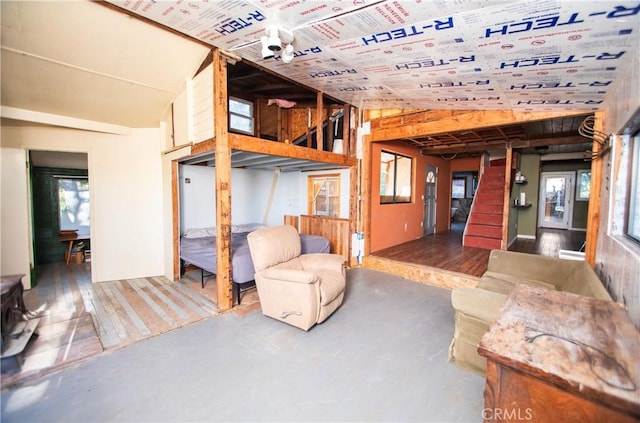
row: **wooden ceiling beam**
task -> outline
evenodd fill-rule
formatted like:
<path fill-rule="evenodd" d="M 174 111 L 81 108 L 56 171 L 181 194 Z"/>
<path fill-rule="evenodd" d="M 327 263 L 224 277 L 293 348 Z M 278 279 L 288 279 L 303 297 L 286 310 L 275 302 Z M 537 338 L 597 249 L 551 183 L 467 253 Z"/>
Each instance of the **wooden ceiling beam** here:
<path fill-rule="evenodd" d="M 570 137 L 549 138 L 530 140 L 521 140 L 508 142 L 503 140 L 488 142 L 478 142 L 454 147 L 450 146 L 423 148 L 421 149 L 422 155 L 434 155 L 464 153 L 478 153 L 492 149 L 506 149 L 509 144 L 515 149 L 542 146 L 583 143 L 590 142 L 590 139 L 580 136 L 568 136 Z"/>
<path fill-rule="evenodd" d="M 588 115 L 592 112 L 579 111 L 569 112 L 519 112 L 503 110 L 498 111 L 459 111 L 445 114 L 440 111 L 429 111 L 411 114 L 411 124 L 403 124 L 399 116 L 380 119 L 394 119 L 397 126 L 388 126 L 383 122 L 373 125 L 371 134 L 368 139 L 372 142 L 379 142 L 422 137 L 450 132 L 455 132 L 508 125 L 564 117 Z"/>

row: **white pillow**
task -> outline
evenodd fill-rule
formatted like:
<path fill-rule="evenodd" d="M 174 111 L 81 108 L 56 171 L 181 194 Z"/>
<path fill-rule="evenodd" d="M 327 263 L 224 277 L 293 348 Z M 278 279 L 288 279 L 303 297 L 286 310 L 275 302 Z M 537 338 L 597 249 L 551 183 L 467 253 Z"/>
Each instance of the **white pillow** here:
<path fill-rule="evenodd" d="M 198 238 L 212 236 L 216 236 L 216 227 L 211 227 L 207 228 L 192 228 L 188 229 L 184 232 L 183 237 L 188 238 Z"/>
<path fill-rule="evenodd" d="M 238 233 L 251 232 L 265 227 L 267 226 L 259 223 L 250 223 L 246 224 L 232 225 L 232 233 Z"/>

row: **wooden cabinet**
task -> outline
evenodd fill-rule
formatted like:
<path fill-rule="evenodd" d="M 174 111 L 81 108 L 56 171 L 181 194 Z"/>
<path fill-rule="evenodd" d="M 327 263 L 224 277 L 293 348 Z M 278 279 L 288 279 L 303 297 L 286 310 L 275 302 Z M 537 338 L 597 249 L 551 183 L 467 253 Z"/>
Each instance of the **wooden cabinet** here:
<path fill-rule="evenodd" d="M 640 336 L 624 309 L 616 303 L 560 292 L 518 285 L 507 300 L 489 331 L 482 339 L 478 349 L 479 354 L 487 358 L 484 417 L 484 421 L 587 422 L 640 422 Z"/>

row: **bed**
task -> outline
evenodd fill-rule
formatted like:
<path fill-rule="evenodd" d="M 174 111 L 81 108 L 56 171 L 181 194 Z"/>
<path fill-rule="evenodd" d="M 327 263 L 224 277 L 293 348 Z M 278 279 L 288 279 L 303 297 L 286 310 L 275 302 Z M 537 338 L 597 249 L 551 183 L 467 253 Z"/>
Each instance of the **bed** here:
<path fill-rule="evenodd" d="M 216 273 L 217 261 L 215 228 L 200 228 L 185 231 L 180 241 L 181 276 L 183 275 L 186 267 L 190 265 L 201 269 L 201 287 L 205 286 L 204 278 Z M 255 272 L 247 241 L 247 235 L 252 231 L 265 226 L 254 224 L 233 226 L 231 235 L 232 261 L 232 279 L 235 295 L 239 305 L 241 292 L 254 287 L 254 276 Z M 302 253 L 328 253 L 330 249 L 329 240 L 321 236 L 300 234 Z"/>

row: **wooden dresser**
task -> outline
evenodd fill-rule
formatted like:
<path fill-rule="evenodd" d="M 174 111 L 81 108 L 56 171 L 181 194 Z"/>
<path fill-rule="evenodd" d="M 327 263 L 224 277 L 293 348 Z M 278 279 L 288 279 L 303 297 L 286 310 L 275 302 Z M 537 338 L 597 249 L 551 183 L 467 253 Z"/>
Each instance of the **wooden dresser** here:
<path fill-rule="evenodd" d="M 640 422 L 640 335 L 624 309 L 616 303 L 561 292 L 518 285 L 505 303 L 493 324 L 480 342 L 478 353 L 487 358 L 487 367 L 483 415 L 484 421 L 583 422 Z"/>

